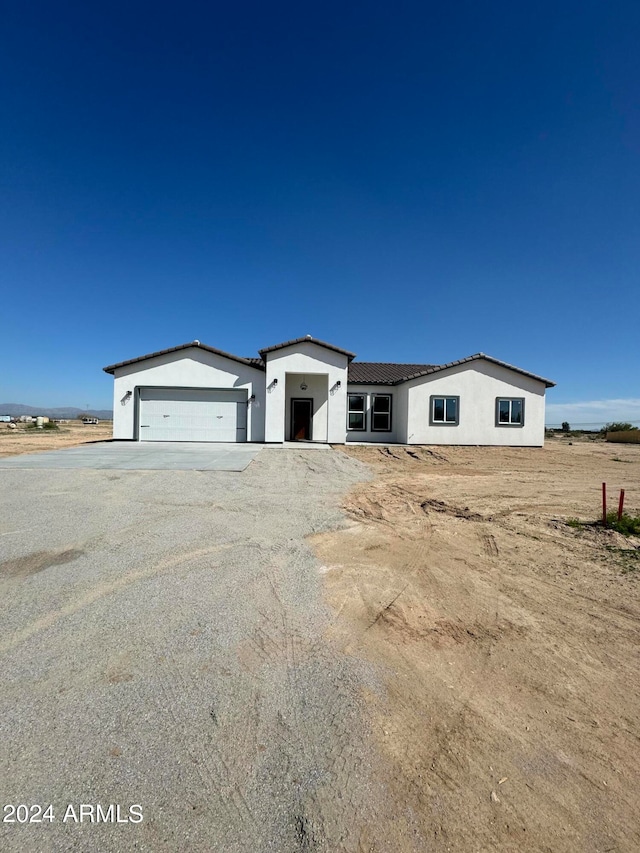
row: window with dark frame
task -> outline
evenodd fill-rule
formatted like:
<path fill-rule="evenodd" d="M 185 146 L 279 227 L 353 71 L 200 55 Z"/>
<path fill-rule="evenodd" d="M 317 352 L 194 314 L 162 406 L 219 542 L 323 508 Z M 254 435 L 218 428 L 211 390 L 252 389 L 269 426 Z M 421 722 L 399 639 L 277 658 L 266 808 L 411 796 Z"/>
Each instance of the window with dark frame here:
<path fill-rule="evenodd" d="M 372 396 L 371 413 L 371 431 L 383 431 L 387 432 L 391 431 L 391 395 L 381 395 L 377 394 Z"/>
<path fill-rule="evenodd" d="M 360 394 L 348 394 L 348 405 L 347 426 L 349 430 L 362 431 L 366 430 L 366 395 Z"/>
<path fill-rule="evenodd" d="M 432 395 L 430 399 L 430 425 L 445 425 L 454 426 L 459 424 L 459 396 L 442 396 Z"/>
<path fill-rule="evenodd" d="M 496 426 L 516 426 L 520 427 L 524 425 L 524 398 L 496 398 Z"/>

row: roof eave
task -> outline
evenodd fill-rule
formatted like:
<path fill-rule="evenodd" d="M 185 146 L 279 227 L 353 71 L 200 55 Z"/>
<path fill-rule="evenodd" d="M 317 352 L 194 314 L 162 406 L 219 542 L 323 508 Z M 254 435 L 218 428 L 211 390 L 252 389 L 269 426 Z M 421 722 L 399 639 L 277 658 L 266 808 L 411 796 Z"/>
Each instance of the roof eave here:
<path fill-rule="evenodd" d="M 398 384 L 398 380 L 356 380 L 348 379 L 347 384 L 350 385 L 369 385 L 392 386 Z"/>
<path fill-rule="evenodd" d="M 547 388 L 555 387 L 555 383 L 550 380 L 495 358 L 484 353 L 477 353 L 465 358 L 441 365 L 435 366 L 431 369 L 416 373 L 401 380 L 403 382 L 437 373 L 449 368 L 460 366 L 478 360 L 484 360 L 505 368 L 538 381 L 544 383 Z"/>
<path fill-rule="evenodd" d="M 265 369 L 264 365 L 255 364 L 245 358 L 208 346 L 197 341 L 194 341 L 151 353 L 132 359 L 127 360 L 104 367 L 102 371 L 113 375 L 117 369 L 151 359 L 157 357 L 192 348 L 200 349 L 225 358 L 232 360 L 249 367 L 264 371 Z"/>
<path fill-rule="evenodd" d="M 355 354 L 327 342 L 309 336 L 303 337 L 283 342 L 278 344 L 263 348 L 258 351 L 260 356 L 264 359 L 264 355 L 290 346 L 298 345 L 304 343 L 311 343 L 329 349 L 347 357 L 350 362 L 355 358 Z"/>

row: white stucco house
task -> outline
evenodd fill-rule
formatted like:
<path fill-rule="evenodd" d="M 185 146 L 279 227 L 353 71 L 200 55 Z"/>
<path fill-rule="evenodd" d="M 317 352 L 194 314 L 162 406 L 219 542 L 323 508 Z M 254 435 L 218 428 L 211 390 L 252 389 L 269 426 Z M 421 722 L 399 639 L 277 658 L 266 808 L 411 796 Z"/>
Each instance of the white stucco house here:
<path fill-rule="evenodd" d="M 545 391 L 555 383 L 481 353 L 443 365 L 358 362 L 352 352 L 308 336 L 263 348 L 256 359 L 236 356 L 195 341 L 107 366 L 103 369 L 114 376 L 114 438 L 144 441 L 248 442 L 280 443 L 291 440 L 343 444 L 349 441 L 410 444 L 543 446 L 544 441 Z"/>

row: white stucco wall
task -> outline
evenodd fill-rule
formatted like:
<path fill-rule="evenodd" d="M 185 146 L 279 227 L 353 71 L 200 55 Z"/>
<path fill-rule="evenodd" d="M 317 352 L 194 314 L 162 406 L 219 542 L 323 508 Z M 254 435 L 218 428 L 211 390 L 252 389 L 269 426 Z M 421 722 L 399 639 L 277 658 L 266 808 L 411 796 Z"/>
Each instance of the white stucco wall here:
<path fill-rule="evenodd" d="M 540 446 L 544 445 L 545 387 L 544 383 L 487 361 L 479 360 L 406 383 L 408 401 L 406 442 L 412 444 L 504 445 L 513 446 Z M 429 426 L 430 400 L 432 395 L 460 396 L 459 424 L 455 426 L 445 425 Z M 524 426 L 496 426 L 496 397 L 524 398 Z"/>
<path fill-rule="evenodd" d="M 397 442 L 407 444 L 408 416 L 408 394 L 409 390 L 406 383 L 404 383 L 398 386 L 394 386 L 395 423 L 395 429 L 397 437 Z"/>
<path fill-rule="evenodd" d="M 347 429 L 347 422 L 345 414 L 344 428 L 347 442 L 353 442 L 364 441 L 378 443 L 393 443 L 404 442 L 404 433 L 398 426 L 402 427 L 406 420 L 403 416 L 406 412 L 406 396 L 400 392 L 401 386 L 369 385 L 359 385 L 355 384 L 348 387 L 348 393 L 366 395 L 366 421 L 367 429 L 363 431 Z M 372 395 L 388 395 L 392 397 L 391 406 L 391 432 L 375 431 L 371 430 L 372 420 Z M 400 398 L 405 396 L 405 411 L 401 411 Z"/>
<path fill-rule="evenodd" d="M 326 423 L 326 438 L 318 438 L 316 434 L 316 422 L 314 417 L 314 440 L 325 440 L 331 443 L 345 443 L 347 371 L 348 360 L 346 356 L 310 341 L 305 341 L 266 354 L 266 375 L 265 438 L 266 442 L 281 442 L 289 438 L 287 428 L 289 415 L 287 411 L 290 396 L 312 397 L 310 378 L 316 374 L 324 389 L 329 389 L 322 392 L 326 400 L 327 415 L 318 415 L 318 429 L 322 430 L 321 421 Z M 287 396 L 287 374 L 301 374 L 306 376 L 309 387 L 308 391 Z M 338 381 L 342 382 L 339 389 L 334 388 Z"/>
<path fill-rule="evenodd" d="M 198 347 L 172 352 L 116 369 L 114 373 L 114 407 L 113 438 L 118 439 L 135 439 L 135 409 L 137 397 L 136 388 L 145 387 L 213 388 L 246 389 L 248 398 L 255 394 L 256 399 L 248 404 L 247 419 L 247 441 L 264 442 L 265 392 L 265 373 L 261 370 L 209 352 Z M 129 390 L 133 392 L 129 398 L 125 396 Z"/>

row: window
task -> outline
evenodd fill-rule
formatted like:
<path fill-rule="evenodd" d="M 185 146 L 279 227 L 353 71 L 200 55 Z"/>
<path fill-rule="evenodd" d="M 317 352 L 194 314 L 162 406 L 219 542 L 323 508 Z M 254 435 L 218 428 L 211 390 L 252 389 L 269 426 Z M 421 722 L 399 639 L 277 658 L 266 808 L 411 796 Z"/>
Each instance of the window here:
<path fill-rule="evenodd" d="M 348 430 L 366 430 L 366 414 L 365 395 L 353 394 L 348 394 Z"/>
<path fill-rule="evenodd" d="M 513 426 L 520 427 L 524 425 L 524 398 L 497 398 L 496 403 L 496 426 Z"/>
<path fill-rule="evenodd" d="M 391 395 L 372 395 L 372 418 L 371 427 L 372 431 L 391 431 Z"/>
<path fill-rule="evenodd" d="M 430 425 L 447 425 L 454 426 L 459 424 L 459 396 L 446 397 L 434 395 L 430 397 Z"/>

